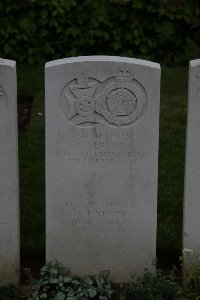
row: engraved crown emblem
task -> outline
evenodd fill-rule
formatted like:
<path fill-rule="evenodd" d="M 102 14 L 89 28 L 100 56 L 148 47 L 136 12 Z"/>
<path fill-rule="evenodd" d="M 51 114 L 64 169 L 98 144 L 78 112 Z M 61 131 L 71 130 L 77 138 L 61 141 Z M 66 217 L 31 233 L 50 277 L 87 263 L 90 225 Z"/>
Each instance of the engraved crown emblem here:
<path fill-rule="evenodd" d="M 88 87 L 88 82 L 89 84 L 88 79 L 89 78 L 80 77 L 82 78 L 77 78 L 77 86 L 80 87 Z"/>
<path fill-rule="evenodd" d="M 85 89 L 89 89 L 94 87 L 96 85 L 93 83 L 89 82 L 88 78 L 86 77 L 79 77 L 81 78 L 77 78 L 77 83 L 75 86 L 74 84 L 70 86 L 70 88 L 72 91 Z"/>
<path fill-rule="evenodd" d="M 115 81 L 122 82 L 132 82 L 133 78 L 132 74 L 130 72 L 126 71 L 120 71 L 115 77 Z"/>

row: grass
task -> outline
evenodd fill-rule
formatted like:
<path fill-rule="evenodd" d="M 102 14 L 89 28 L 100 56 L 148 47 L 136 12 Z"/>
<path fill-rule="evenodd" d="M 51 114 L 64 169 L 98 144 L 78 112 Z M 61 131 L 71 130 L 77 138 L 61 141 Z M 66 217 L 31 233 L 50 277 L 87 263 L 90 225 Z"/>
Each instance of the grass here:
<path fill-rule="evenodd" d="M 159 166 L 158 197 L 158 223 L 157 246 L 157 256 L 167 262 L 175 263 L 182 249 L 182 224 L 183 202 L 184 178 L 185 139 L 186 118 L 188 74 L 187 73 L 187 68 L 172 69 L 166 68 L 162 68 L 161 100 L 160 121 Z"/>
<path fill-rule="evenodd" d="M 45 191 L 44 148 L 45 148 L 44 141 L 44 82 L 43 67 L 41 66 L 36 67 L 24 66 L 19 66 L 18 71 L 18 88 L 22 93 L 34 95 L 30 125 L 27 132 L 19 135 L 19 156 L 20 178 L 20 207 L 21 213 L 21 253 L 24 255 L 43 255 L 45 247 Z"/>
<path fill-rule="evenodd" d="M 180 68 L 174 69 L 163 67 L 162 72 L 161 101 L 160 126 L 159 177 L 158 200 L 158 224 L 157 247 L 157 255 L 161 264 L 171 264 L 177 262 L 179 253 L 181 252 L 182 226 L 182 214 L 184 167 L 185 135 L 187 94 L 187 68 Z M 18 89 L 24 92 L 34 94 L 34 98 L 30 125 L 27 133 L 20 134 L 19 139 L 20 179 L 21 221 L 21 254 L 31 256 L 44 254 L 45 244 L 45 204 L 44 153 L 44 81 L 43 66 L 31 67 L 33 66 L 18 66 Z"/>

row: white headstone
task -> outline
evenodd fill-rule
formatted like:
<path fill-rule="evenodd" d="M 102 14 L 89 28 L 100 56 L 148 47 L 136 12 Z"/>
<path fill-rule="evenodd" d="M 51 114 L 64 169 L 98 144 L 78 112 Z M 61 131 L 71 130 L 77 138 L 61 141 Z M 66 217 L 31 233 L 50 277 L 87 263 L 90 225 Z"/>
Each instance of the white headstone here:
<path fill-rule="evenodd" d="M 157 185 L 159 110 L 160 66 L 155 63 L 130 58 L 98 56 L 72 58 L 54 61 L 46 64 L 46 255 L 47 261 L 55 258 L 62 262 L 71 269 L 72 273 L 81 276 L 97 273 L 106 269 L 111 270 L 111 280 L 115 282 L 126 282 L 133 273 L 142 273 L 146 267 L 153 271 L 152 263 L 156 256 Z"/>
<path fill-rule="evenodd" d="M 189 80 L 189 91 L 188 108 L 187 127 L 186 150 L 185 184 L 184 203 L 184 216 L 183 221 L 184 225 L 183 232 L 183 248 L 191 249 L 195 252 L 191 257 L 192 262 L 196 264 L 200 262 L 198 258 L 200 249 L 200 59 L 191 61 L 190 60 Z M 185 267 L 191 267 L 189 260 L 187 260 Z"/>
<path fill-rule="evenodd" d="M 18 158 L 17 125 L 17 94 L 16 71 L 16 66 L 15 62 L 10 60 L 0 59 L 0 285 L 12 283 L 13 284 L 19 284 L 19 256 L 20 252 L 19 239 L 19 211 L 18 188 Z"/>

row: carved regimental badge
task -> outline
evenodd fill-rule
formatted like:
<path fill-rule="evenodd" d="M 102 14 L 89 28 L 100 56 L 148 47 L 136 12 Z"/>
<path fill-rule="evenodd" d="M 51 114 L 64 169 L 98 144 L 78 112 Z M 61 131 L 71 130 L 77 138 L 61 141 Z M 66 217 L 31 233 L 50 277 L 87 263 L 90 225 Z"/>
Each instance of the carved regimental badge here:
<path fill-rule="evenodd" d="M 0 121 L 1 123 L 4 119 L 6 115 L 7 111 L 7 99 L 6 94 L 1 86 L 0 87 Z"/>
<path fill-rule="evenodd" d="M 128 72 L 121 71 L 113 77 L 107 79 L 106 81 L 102 82 L 92 78 L 78 78 L 71 81 L 63 88 L 60 97 L 60 104 L 61 110 L 67 120 L 76 125 L 85 126 L 91 126 L 97 123 L 107 123 L 116 126 L 129 126 L 138 120 L 145 112 L 147 105 L 147 95 L 142 85 L 134 79 L 132 75 Z"/>

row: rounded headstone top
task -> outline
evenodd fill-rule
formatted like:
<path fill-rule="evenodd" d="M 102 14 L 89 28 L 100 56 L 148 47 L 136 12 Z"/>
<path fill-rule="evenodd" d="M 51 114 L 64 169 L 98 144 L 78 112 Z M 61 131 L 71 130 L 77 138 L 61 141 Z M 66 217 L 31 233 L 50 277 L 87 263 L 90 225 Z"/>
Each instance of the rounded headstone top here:
<path fill-rule="evenodd" d="M 139 65 L 160 69 L 160 65 L 157 63 L 152 62 L 150 61 L 133 58 L 116 56 L 101 56 L 96 55 L 92 56 L 82 56 L 66 58 L 56 60 L 48 62 L 45 65 L 46 68 L 52 67 L 69 63 L 84 62 L 104 62 L 102 61 L 109 62 L 114 62 L 129 63 Z"/>
<path fill-rule="evenodd" d="M 6 66 L 15 67 L 16 66 L 16 62 L 15 61 L 6 59 L 0 58 L 0 64 L 1 66 L 6 65 Z"/>

